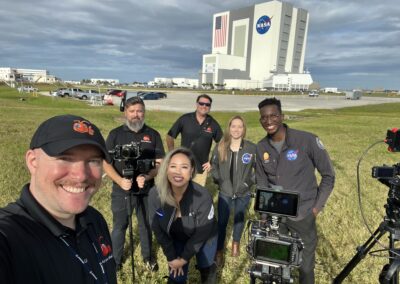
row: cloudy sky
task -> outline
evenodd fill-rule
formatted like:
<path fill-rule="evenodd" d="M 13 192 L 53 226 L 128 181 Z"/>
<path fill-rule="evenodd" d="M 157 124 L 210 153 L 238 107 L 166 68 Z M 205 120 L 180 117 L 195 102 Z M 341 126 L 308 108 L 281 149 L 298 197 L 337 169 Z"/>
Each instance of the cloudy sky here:
<path fill-rule="evenodd" d="M 201 68 L 202 55 L 211 53 L 212 27 L 212 14 L 219 12 L 249 6 L 266 1 L 238 0 L 65 0 L 60 1 L 48 0 L 0 0 L 0 67 L 47 69 L 52 74 L 65 80 L 80 80 L 86 78 L 115 78 L 122 82 L 145 81 L 151 80 L 155 77 L 177 77 L 198 78 L 198 73 Z M 321 87 L 400 89 L 400 6 L 398 0 L 383 0 L 379 1 L 365 0 L 294 0 L 289 2 L 310 12 L 310 17 L 305 66 L 311 73 L 314 80 L 320 83 Z"/>

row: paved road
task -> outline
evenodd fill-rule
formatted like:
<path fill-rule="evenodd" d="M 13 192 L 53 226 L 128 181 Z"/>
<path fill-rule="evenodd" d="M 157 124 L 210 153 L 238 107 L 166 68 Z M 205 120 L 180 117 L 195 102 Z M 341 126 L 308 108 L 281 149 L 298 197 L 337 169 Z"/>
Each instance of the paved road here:
<path fill-rule="evenodd" d="M 283 111 L 298 111 L 306 109 L 332 109 L 373 104 L 379 104 L 393 102 L 400 102 L 400 98 L 363 97 L 359 100 L 347 100 L 342 96 L 329 96 L 309 97 L 306 95 L 300 95 L 296 96 L 277 96 L 282 102 Z M 237 112 L 256 111 L 258 110 L 257 105 L 265 96 L 258 96 L 248 95 L 244 96 L 240 95 L 232 95 L 212 94 L 211 97 L 213 98 L 212 111 L 233 111 Z M 198 94 L 185 91 L 174 91 L 172 92 L 167 92 L 168 98 L 163 100 L 151 101 L 149 100 L 145 101 L 146 108 L 152 110 L 164 110 L 180 112 L 187 112 L 195 110 L 195 101 Z M 116 98 L 115 104 L 119 105 L 118 99 Z"/>

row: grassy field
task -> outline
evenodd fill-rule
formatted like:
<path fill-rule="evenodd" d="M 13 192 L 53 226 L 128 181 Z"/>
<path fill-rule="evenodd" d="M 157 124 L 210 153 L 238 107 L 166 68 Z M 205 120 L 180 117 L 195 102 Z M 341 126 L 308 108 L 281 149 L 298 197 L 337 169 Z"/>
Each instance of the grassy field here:
<path fill-rule="evenodd" d="M 324 210 L 318 217 L 319 244 L 317 250 L 316 283 L 330 283 L 355 253 L 356 247 L 364 243 L 369 238 L 369 233 L 362 222 L 356 188 L 356 168 L 357 160 L 368 146 L 378 140 L 384 141 L 387 128 L 400 127 L 400 104 L 383 104 L 383 105 L 348 108 L 336 110 L 309 110 L 287 114 L 287 122 L 291 127 L 309 131 L 319 135 L 329 152 L 334 164 L 337 178 L 334 191 Z M 70 113 L 84 116 L 98 125 L 105 137 L 112 128 L 122 124 L 122 114 L 114 107 L 92 107 L 81 101 L 47 97 L 32 97 L 26 94 L 18 94 L 15 90 L 0 86 L 0 175 L 0 207 L 18 198 L 21 187 L 30 179 L 24 163 L 24 154 L 29 145 L 31 136 L 39 124 L 50 116 Z M 369 226 L 374 230 L 383 219 L 388 188 L 371 177 L 371 167 L 385 164 L 391 165 L 400 162 L 400 154 L 386 152 L 386 145 L 382 143 L 371 149 L 361 165 L 361 194 L 365 215 Z M 247 272 L 249 262 L 245 250 L 248 234 L 244 235 L 241 245 L 241 257 L 235 259 L 230 257 L 230 238 L 229 240 L 225 267 L 220 273 L 220 283 L 249 283 Z M 367 256 L 350 274 L 344 283 L 378 283 L 378 276 L 383 266 L 387 261 L 386 254 L 381 254 L 386 257 Z M 136 280 L 145 283 L 164 283 L 163 276 L 167 275 L 166 262 L 161 250 L 157 246 L 157 255 L 161 270 L 157 273 L 149 273 L 144 269 L 139 250 L 136 246 L 135 255 Z M 180 114 L 171 112 L 149 111 L 146 115 L 146 123 L 158 130 L 163 138 L 171 125 Z M 111 219 L 110 201 L 111 181 L 106 178 L 101 189 L 91 204 L 102 212 L 111 228 Z M 243 114 L 248 124 L 248 139 L 257 142 L 265 135 L 258 122 L 258 115 L 255 111 Z M 129 283 L 131 278 L 129 254 L 126 250 L 127 259 L 119 276 L 119 283 Z M 233 113 L 213 112 L 213 116 L 224 126 Z M 191 272 L 189 277 L 190 283 L 198 283 L 199 275 L 192 260 Z M 216 198 L 217 190 L 209 179 L 207 186 Z M 254 211 L 250 208 L 249 217 L 255 217 Z M 387 237 L 382 237 L 382 243 L 387 244 Z M 137 231 L 134 242 L 139 243 Z M 377 244 L 374 249 L 382 249 Z"/>

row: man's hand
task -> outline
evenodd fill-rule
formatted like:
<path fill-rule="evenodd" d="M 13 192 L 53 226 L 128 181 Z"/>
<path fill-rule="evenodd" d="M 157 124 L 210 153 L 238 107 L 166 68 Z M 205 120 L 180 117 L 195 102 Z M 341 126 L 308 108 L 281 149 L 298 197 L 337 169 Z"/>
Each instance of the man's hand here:
<path fill-rule="evenodd" d="M 318 209 L 314 208 L 313 207 L 312 211 L 315 217 L 317 216 L 319 212 Z"/>
<path fill-rule="evenodd" d="M 203 171 L 209 172 L 211 169 L 212 168 L 210 162 L 206 162 L 208 163 L 205 163 L 202 165 Z"/>
<path fill-rule="evenodd" d="M 146 179 L 146 176 L 144 174 L 140 174 L 142 175 L 137 176 L 136 181 L 139 189 L 145 188 L 144 187 Z"/>
<path fill-rule="evenodd" d="M 132 180 L 124 178 L 121 178 L 120 182 L 118 183 L 121 188 L 126 191 L 129 191 L 131 189 L 132 185 Z"/>

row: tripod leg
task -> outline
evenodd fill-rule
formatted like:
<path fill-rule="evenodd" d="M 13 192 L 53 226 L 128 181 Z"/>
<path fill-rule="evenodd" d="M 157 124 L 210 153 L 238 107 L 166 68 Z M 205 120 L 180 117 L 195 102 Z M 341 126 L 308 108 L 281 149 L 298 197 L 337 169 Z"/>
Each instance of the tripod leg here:
<path fill-rule="evenodd" d="M 135 281 L 134 262 L 134 251 L 133 238 L 132 219 L 133 208 L 132 207 L 132 195 L 130 192 L 127 199 L 127 209 L 128 219 L 129 229 L 130 249 L 131 258 L 132 278 L 132 283 L 136 282 Z"/>
<path fill-rule="evenodd" d="M 342 282 L 354 268 L 366 255 L 375 244 L 382 236 L 385 232 L 384 228 L 383 223 L 382 223 L 369 239 L 362 246 L 357 248 L 357 252 L 356 254 L 340 273 L 333 281 L 333 284 L 337 284 L 342 283 Z"/>
<path fill-rule="evenodd" d="M 390 239 L 389 260 L 389 264 L 386 264 L 383 268 L 379 277 L 379 282 L 382 284 L 398 284 L 398 270 L 400 266 L 400 260 L 397 255 L 394 251 L 398 251 L 395 247 L 396 236 L 394 235 L 392 231 L 390 231 Z"/>

